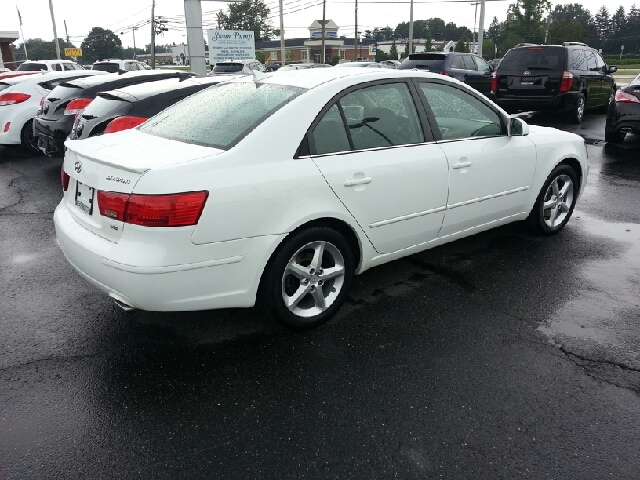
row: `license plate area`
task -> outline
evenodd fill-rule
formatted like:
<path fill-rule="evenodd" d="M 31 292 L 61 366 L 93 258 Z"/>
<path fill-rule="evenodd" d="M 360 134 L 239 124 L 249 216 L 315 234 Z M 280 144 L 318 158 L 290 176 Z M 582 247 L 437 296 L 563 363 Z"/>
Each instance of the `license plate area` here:
<path fill-rule="evenodd" d="M 76 186 L 75 201 L 76 206 L 86 213 L 91 216 L 93 212 L 94 199 L 95 195 L 95 189 L 84 184 L 80 182 L 76 182 Z"/>

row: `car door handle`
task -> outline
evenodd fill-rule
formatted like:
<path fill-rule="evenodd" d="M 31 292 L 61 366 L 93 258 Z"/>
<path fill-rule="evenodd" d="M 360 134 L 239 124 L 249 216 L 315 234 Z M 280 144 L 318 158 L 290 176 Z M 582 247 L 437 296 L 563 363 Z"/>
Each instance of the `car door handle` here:
<path fill-rule="evenodd" d="M 344 182 L 344 186 L 347 187 L 359 185 L 368 184 L 372 182 L 372 178 L 370 177 L 365 177 L 363 178 L 353 179 L 347 180 Z"/>
<path fill-rule="evenodd" d="M 459 162 L 452 165 L 453 170 L 454 169 L 459 169 L 469 167 L 472 165 L 472 162 Z"/>

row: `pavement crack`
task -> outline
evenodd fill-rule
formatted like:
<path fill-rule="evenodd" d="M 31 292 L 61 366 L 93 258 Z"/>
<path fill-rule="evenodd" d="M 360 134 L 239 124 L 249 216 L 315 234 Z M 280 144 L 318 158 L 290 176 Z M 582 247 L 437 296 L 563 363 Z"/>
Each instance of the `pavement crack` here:
<path fill-rule="evenodd" d="M 564 354 L 573 356 L 583 361 L 616 366 L 624 370 L 633 372 L 640 373 L 640 369 L 628 366 L 622 363 L 606 360 L 599 360 L 588 358 L 579 354 L 577 354 L 567 349 L 562 345 L 559 348 Z"/>

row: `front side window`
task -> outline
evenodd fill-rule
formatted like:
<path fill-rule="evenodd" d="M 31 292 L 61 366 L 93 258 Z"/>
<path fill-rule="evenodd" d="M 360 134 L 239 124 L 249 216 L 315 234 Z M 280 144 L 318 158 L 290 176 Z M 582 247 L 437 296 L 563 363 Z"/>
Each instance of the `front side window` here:
<path fill-rule="evenodd" d="M 588 70 L 591 71 L 595 71 L 597 70 L 597 66 L 596 61 L 595 52 L 591 50 L 586 50 L 585 52 L 586 64 Z"/>
<path fill-rule="evenodd" d="M 471 55 L 463 55 L 463 61 L 464 67 L 466 70 L 470 70 L 474 71 L 478 69 L 477 68 L 475 64 Z"/>
<path fill-rule="evenodd" d="M 408 86 L 404 83 L 391 83 L 361 88 L 343 96 L 327 112 L 312 133 L 312 138 L 315 142 L 315 153 L 319 154 L 343 151 L 352 149 L 356 150 L 419 143 L 424 142 L 424 136 Z M 346 121 L 346 129 L 343 116 Z"/>
<path fill-rule="evenodd" d="M 140 129 L 144 132 L 154 135 L 187 143 L 192 143 L 226 150 L 232 147 L 280 108 L 307 90 L 297 87 L 250 82 L 236 82 L 216 85 L 190 96 L 147 121 Z"/>
<path fill-rule="evenodd" d="M 475 62 L 477 66 L 477 70 L 481 72 L 489 72 L 491 69 L 488 63 L 483 59 L 480 57 L 474 56 L 472 57 Z"/>
<path fill-rule="evenodd" d="M 602 58 L 599 53 L 595 52 L 596 60 L 596 67 L 598 71 L 606 72 L 606 64 Z"/>
<path fill-rule="evenodd" d="M 58 63 L 56 63 L 52 65 L 52 69 L 55 71 L 61 71 L 63 70 L 61 65 Z"/>
<path fill-rule="evenodd" d="M 455 140 L 476 137 L 502 135 L 504 131 L 500 117 L 497 113 L 484 103 L 472 95 L 452 86 L 433 83 L 420 82 L 419 85 L 434 115 L 443 140 Z"/>

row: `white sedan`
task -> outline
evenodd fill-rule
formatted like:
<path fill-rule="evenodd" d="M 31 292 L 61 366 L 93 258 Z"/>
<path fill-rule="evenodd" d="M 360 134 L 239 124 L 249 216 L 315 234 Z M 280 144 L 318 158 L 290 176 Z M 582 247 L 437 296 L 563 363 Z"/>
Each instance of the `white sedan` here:
<path fill-rule="evenodd" d="M 83 77 L 99 74 L 105 74 L 105 72 L 88 71 L 80 69 L 67 71 L 52 71 L 39 74 L 21 76 L 0 80 L 0 144 L 5 146 L 20 145 L 34 152 L 40 152 L 35 144 L 32 126 L 32 120 L 36 116 L 41 100 L 51 92 L 59 83 Z"/>
<path fill-rule="evenodd" d="M 469 86 L 443 76 L 408 70 L 344 68 L 258 74 L 208 88 L 167 109 L 134 130 L 68 143 L 62 174 L 64 197 L 54 214 L 58 243 L 70 263 L 89 281 L 112 297 L 121 307 L 158 311 L 180 311 L 252 306 L 258 303 L 266 313 L 292 328 L 309 328 L 323 323 L 338 310 L 348 293 L 353 276 L 380 264 L 507 223 L 525 219 L 541 234 L 554 234 L 565 226 L 586 183 L 589 166 L 583 138 L 551 128 L 528 126 L 523 120 L 511 117 Z"/>

